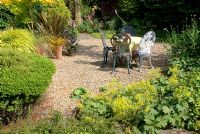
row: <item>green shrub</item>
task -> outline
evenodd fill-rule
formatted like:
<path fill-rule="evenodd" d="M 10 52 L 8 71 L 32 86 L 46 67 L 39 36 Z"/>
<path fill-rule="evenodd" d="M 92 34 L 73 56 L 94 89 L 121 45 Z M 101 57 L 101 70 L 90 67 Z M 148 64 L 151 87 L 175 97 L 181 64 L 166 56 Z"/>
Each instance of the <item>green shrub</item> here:
<path fill-rule="evenodd" d="M 124 86 L 120 83 L 116 81 L 113 81 L 104 87 L 105 91 L 100 94 L 94 97 L 89 97 L 83 98 L 83 100 L 79 107 L 83 118 L 88 116 L 92 118 L 94 117 L 103 116 L 103 117 L 111 119 L 115 121 L 120 122 L 128 127 L 131 123 L 132 127 L 137 126 L 140 119 L 141 113 L 144 111 L 149 111 L 149 107 L 157 100 L 157 92 L 153 86 L 152 85 L 151 86 L 149 81 L 142 81 L 137 83 L 133 83 L 129 85 L 125 86 Z"/>
<path fill-rule="evenodd" d="M 77 28 L 67 25 L 65 28 L 67 31 L 67 35 L 65 35 L 66 37 L 70 39 L 70 40 L 77 39 L 79 33 Z"/>
<path fill-rule="evenodd" d="M 0 5 L 0 29 L 3 29 L 8 27 L 12 25 L 13 25 L 15 18 L 14 14 L 12 13 L 11 12 L 5 5 L 1 4 Z"/>
<path fill-rule="evenodd" d="M 116 29 L 117 26 L 116 25 L 117 22 L 115 21 L 117 21 L 116 18 L 111 19 L 113 20 L 107 21 L 106 21 L 103 27 L 103 29 L 106 29 L 112 31 L 115 29 Z"/>
<path fill-rule="evenodd" d="M 148 113 L 144 113 L 144 118 L 145 124 L 143 128 L 144 129 L 149 131 L 149 132 L 153 130 L 154 131 L 171 127 L 179 128 L 183 128 L 194 131 L 199 132 L 200 130 L 199 122 L 200 116 L 199 102 L 200 98 L 200 89 L 199 85 L 200 83 L 199 78 L 200 72 L 199 74 L 199 69 L 191 71 L 186 73 L 182 71 L 181 71 L 176 67 L 174 67 L 169 69 L 168 77 L 164 76 L 152 81 L 155 86 L 157 91 L 159 95 L 159 99 L 157 103 L 152 108 L 151 106 L 151 111 Z"/>
<path fill-rule="evenodd" d="M 92 7 L 91 7 L 86 4 L 85 4 L 81 6 L 81 14 L 82 18 L 86 19 L 86 18 L 90 13 L 92 11 Z M 83 2 L 82 1 L 82 3 L 83 3 Z"/>
<path fill-rule="evenodd" d="M 169 42 L 172 48 L 172 55 L 178 57 L 194 57 L 199 56 L 200 46 L 199 47 L 200 39 L 200 29 L 196 22 L 194 21 L 192 25 L 187 27 L 188 28 L 184 30 L 179 34 L 174 31 L 173 30 L 169 39 Z"/>
<path fill-rule="evenodd" d="M 189 26 L 184 30 L 180 33 L 173 31 L 172 32 L 169 37 L 168 41 L 171 46 L 171 63 L 175 65 L 175 64 L 186 70 L 190 70 L 195 67 L 199 67 L 200 55 L 199 56 L 200 48 L 200 30 L 199 26 L 196 21 L 193 21 L 193 25 Z"/>
<path fill-rule="evenodd" d="M 176 66 L 169 69 L 167 75 L 161 76 L 157 76 L 154 71 L 153 77 L 147 77 L 152 80 L 143 81 L 135 83 L 125 86 L 118 82 L 114 81 L 104 86 L 102 91 L 99 95 L 91 97 L 86 96 L 82 96 L 81 104 L 80 102 L 79 106 L 80 112 L 77 117 L 84 119 L 85 117 L 89 118 L 99 118 L 97 117 L 108 119 L 111 121 L 118 122 L 120 126 L 123 131 L 127 131 L 127 129 L 134 133 L 148 133 L 152 134 L 159 133 L 163 129 L 171 128 L 172 127 L 177 128 L 181 128 L 198 132 L 200 131 L 200 82 L 199 75 L 200 77 L 200 72 L 199 68 L 193 70 L 189 72 L 185 72 L 181 70 Z"/>
<path fill-rule="evenodd" d="M 26 52 L 33 52 L 35 49 L 35 43 L 36 39 L 34 35 L 30 32 L 28 30 L 22 29 L 10 29 L 12 28 L 5 30 L 0 32 L 0 48 L 10 48 L 21 51 Z"/>
<path fill-rule="evenodd" d="M 92 25 L 89 21 L 83 21 L 83 23 L 82 24 L 78 26 L 78 30 L 80 33 L 84 33 L 84 32 L 88 33 L 92 33 L 93 32 Z"/>
<path fill-rule="evenodd" d="M 200 56 L 199 58 L 198 56 L 193 58 L 187 57 L 172 57 L 174 58 L 170 59 L 170 63 L 173 65 L 177 65 L 178 66 L 182 69 L 186 71 L 190 71 L 194 69 L 195 68 L 199 68 L 200 66 Z"/>
<path fill-rule="evenodd" d="M 97 24 L 99 23 L 96 22 L 92 23 L 88 21 L 83 21 L 83 23 L 82 24 L 77 27 L 79 28 L 77 28 L 80 33 L 84 32 L 87 33 L 92 33 L 100 31 L 97 29 L 99 28 Z"/>
<path fill-rule="evenodd" d="M 78 120 L 71 118 L 65 118 L 58 112 L 54 112 L 52 116 L 48 118 L 42 120 L 38 123 L 34 125 L 29 122 L 22 127 L 17 129 L 11 129 L 10 132 L 0 132 L 0 133 L 4 134 L 8 133 L 17 134 L 31 134 L 35 133 L 40 134 L 109 134 L 118 133 L 120 132 L 118 129 L 116 124 L 114 124 L 108 120 L 101 118 L 96 118 L 98 119 L 92 118 L 86 118 L 83 120 Z"/>
<path fill-rule="evenodd" d="M 2 1 L 3 4 L 6 5 L 7 8 L 14 14 L 16 19 L 16 23 L 18 27 L 23 27 L 27 26 L 24 24 L 28 24 L 33 22 L 34 14 L 42 11 L 43 9 L 42 2 L 37 0 L 38 1 L 28 0 L 22 0 L 18 1 L 14 0 L 11 0 L 7 1 Z"/>
<path fill-rule="evenodd" d="M 0 120 L 4 123 L 9 122 L 9 119 L 14 119 L 19 116 L 23 114 L 25 108 L 35 101 L 45 90 L 49 85 L 51 81 L 52 74 L 54 73 L 55 69 L 54 65 L 50 60 L 32 53 L 27 53 L 16 51 L 12 49 L 1 49 L 0 54 L 0 94 Z"/>
<path fill-rule="evenodd" d="M 2 3 L 6 5 L 16 17 L 17 26 L 20 27 L 27 27 L 27 24 L 31 24 L 33 23 L 35 18 L 37 18 L 37 15 L 41 13 L 42 12 L 48 13 L 53 11 L 59 14 L 66 15 L 69 19 L 71 15 L 71 14 L 69 10 L 66 6 L 64 0 L 21 0 L 19 1 L 13 0 L 9 1 L 3 1 Z"/>
<path fill-rule="evenodd" d="M 65 4 L 64 0 L 54 0 L 51 2 L 43 2 L 44 10 L 45 12 L 50 13 L 48 12 L 52 13 L 50 12 L 55 12 L 59 14 L 67 16 L 68 20 L 71 16 L 71 14 L 68 8 Z"/>

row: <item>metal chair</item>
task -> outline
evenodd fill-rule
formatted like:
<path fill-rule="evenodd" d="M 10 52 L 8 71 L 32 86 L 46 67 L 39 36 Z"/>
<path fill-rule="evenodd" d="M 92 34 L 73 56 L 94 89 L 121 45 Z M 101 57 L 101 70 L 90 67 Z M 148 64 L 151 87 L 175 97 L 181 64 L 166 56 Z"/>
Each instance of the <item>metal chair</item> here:
<path fill-rule="evenodd" d="M 119 60 L 123 58 L 125 58 L 127 63 L 128 73 L 129 75 L 130 73 L 131 58 L 132 56 L 129 48 L 130 42 L 131 44 L 131 39 L 128 35 L 121 33 L 113 35 L 113 37 L 111 39 L 111 44 L 114 46 L 112 47 L 116 50 L 113 53 L 113 68 L 112 72 L 114 73 L 115 72 L 116 64 L 117 59 L 119 59 Z"/>
<path fill-rule="evenodd" d="M 128 34 L 126 33 L 128 33 L 132 36 L 136 36 L 136 35 L 135 31 L 133 27 L 129 25 L 126 25 L 124 26 L 120 29 L 121 34 L 122 33 Z"/>
<path fill-rule="evenodd" d="M 114 51 L 114 48 L 110 46 L 108 46 L 106 42 L 105 33 L 104 34 L 103 30 L 99 30 L 101 35 L 102 42 L 103 46 L 103 65 L 100 67 L 102 68 L 107 64 L 108 56 L 109 51 Z"/>
<path fill-rule="evenodd" d="M 155 67 L 152 65 L 151 58 L 151 47 L 154 45 L 156 38 L 155 32 L 151 31 L 150 31 L 146 33 L 143 37 L 139 45 L 141 47 L 139 47 L 137 56 L 139 57 L 139 71 L 138 69 L 139 73 L 142 65 L 142 63 L 144 58 L 148 58 L 150 67 L 153 68 Z"/>

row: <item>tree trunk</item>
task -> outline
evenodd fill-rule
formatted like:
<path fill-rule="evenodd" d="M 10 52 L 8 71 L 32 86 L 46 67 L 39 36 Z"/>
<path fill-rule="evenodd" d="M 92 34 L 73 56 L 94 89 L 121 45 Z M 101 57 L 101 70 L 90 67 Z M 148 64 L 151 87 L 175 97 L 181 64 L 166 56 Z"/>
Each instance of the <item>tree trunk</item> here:
<path fill-rule="evenodd" d="M 75 16 L 75 21 L 77 26 L 78 26 L 82 23 L 81 14 L 81 0 L 74 0 Z"/>

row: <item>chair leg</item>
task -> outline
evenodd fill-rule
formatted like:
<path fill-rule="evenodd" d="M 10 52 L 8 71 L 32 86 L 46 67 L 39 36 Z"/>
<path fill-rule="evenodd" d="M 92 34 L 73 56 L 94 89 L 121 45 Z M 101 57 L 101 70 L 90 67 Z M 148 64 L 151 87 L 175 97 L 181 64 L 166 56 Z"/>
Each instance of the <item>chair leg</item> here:
<path fill-rule="evenodd" d="M 107 63 L 106 58 L 106 50 L 103 50 L 103 65 L 101 65 L 101 68 L 103 68 L 106 64 Z"/>
<path fill-rule="evenodd" d="M 108 51 L 106 49 L 105 58 L 105 64 L 107 64 L 108 55 Z"/>
<path fill-rule="evenodd" d="M 151 54 L 148 58 L 150 68 L 153 69 L 154 69 L 154 65 L 153 67 L 151 60 Z"/>
<path fill-rule="evenodd" d="M 115 71 L 116 61 L 116 56 L 117 55 L 113 54 L 113 66 L 112 73 L 116 72 Z"/>
<path fill-rule="evenodd" d="M 127 56 L 127 62 L 128 74 L 130 74 L 130 58 L 131 57 Z"/>
<path fill-rule="evenodd" d="M 139 55 L 139 70 L 138 71 L 140 72 L 143 60 L 143 56 L 141 55 Z"/>

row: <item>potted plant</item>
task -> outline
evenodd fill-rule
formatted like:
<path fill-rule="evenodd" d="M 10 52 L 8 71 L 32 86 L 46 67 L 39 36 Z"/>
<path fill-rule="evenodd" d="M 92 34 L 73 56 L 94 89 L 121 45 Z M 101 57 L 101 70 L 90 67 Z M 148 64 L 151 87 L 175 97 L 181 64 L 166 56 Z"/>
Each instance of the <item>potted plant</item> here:
<path fill-rule="evenodd" d="M 36 24 L 36 27 L 39 32 L 40 33 L 48 36 L 49 38 L 49 43 L 50 47 L 55 54 L 55 57 L 58 59 L 62 59 L 62 49 L 63 45 L 68 45 L 66 37 L 63 35 L 65 27 L 68 23 L 68 17 L 65 15 L 60 14 L 56 12 L 50 12 L 47 14 L 39 14 L 38 18 L 41 18 L 37 20 L 35 24 Z"/>
<path fill-rule="evenodd" d="M 65 43 L 66 45 L 66 39 L 63 37 L 55 36 L 51 36 L 49 39 L 49 40 L 51 47 L 55 53 L 56 60 L 57 59 L 62 59 L 62 48 Z"/>

